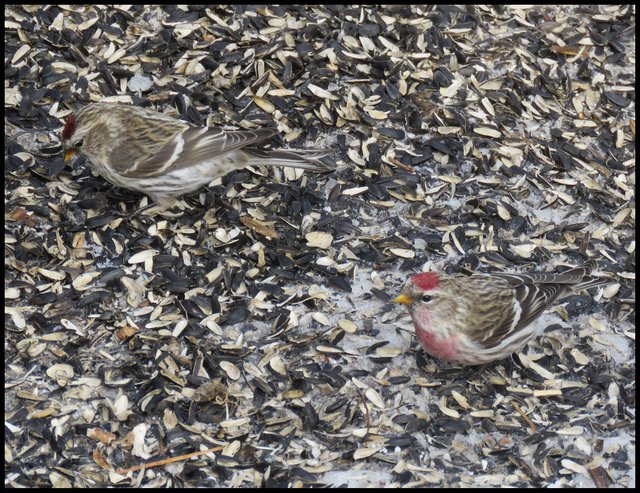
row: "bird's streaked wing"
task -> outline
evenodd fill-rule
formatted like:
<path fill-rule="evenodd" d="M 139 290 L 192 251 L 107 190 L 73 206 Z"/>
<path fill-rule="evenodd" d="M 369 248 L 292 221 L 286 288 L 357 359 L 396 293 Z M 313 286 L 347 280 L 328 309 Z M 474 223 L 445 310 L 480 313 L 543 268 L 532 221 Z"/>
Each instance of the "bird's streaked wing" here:
<path fill-rule="evenodd" d="M 261 142 L 277 133 L 277 129 L 260 129 L 248 131 L 225 131 L 219 128 L 201 127 L 188 127 L 183 131 L 177 133 L 174 138 L 153 154 L 148 153 L 134 163 L 130 163 L 130 168 L 121 173 L 125 176 L 133 178 L 146 178 L 160 175 L 169 172 L 194 166 L 208 160 L 214 159 L 232 151 Z M 126 155 L 126 150 L 122 148 L 121 153 Z"/>

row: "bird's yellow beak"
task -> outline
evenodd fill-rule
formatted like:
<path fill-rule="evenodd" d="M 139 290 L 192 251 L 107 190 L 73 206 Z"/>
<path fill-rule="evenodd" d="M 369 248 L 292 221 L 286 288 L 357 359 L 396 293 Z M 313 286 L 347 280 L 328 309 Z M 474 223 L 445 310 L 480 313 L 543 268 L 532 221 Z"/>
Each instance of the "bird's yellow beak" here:
<path fill-rule="evenodd" d="M 65 151 L 64 162 L 66 163 L 74 157 L 78 152 L 77 150 L 73 149 L 69 149 Z"/>
<path fill-rule="evenodd" d="M 406 294 L 401 294 L 391 301 L 407 305 L 412 303 L 413 301 L 411 297 Z"/>

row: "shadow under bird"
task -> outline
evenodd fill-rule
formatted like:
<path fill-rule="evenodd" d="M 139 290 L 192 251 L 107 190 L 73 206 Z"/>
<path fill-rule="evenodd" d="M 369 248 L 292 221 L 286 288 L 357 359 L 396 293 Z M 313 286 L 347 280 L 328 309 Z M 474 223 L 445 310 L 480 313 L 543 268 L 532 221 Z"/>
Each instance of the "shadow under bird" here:
<path fill-rule="evenodd" d="M 542 332 L 542 328 L 530 324 L 555 302 L 572 293 L 609 283 L 611 279 L 594 277 L 589 274 L 598 266 L 595 261 L 591 260 L 583 265 L 558 273 L 541 272 L 476 274 L 470 276 L 456 275 L 443 275 L 433 272 L 426 272 L 413 275 L 405 284 L 400 294 L 393 301 L 406 305 L 412 317 L 418 340 L 427 353 L 441 360 L 464 365 L 478 365 L 502 359 L 519 350 Z"/>
<path fill-rule="evenodd" d="M 79 153 L 85 156 L 94 170 L 112 184 L 147 194 L 155 203 L 166 207 L 172 205 L 177 197 L 197 190 L 214 179 L 235 170 L 257 165 L 293 167 L 316 172 L 328 171 L 329 167 L 321 159 L 331 154 L 329 150 L 308 150 L 264 149 L 256 147 L 278 133 L 277 129 L 267 128 L 252 130 L 228 131 L 210 126 L 196 126 L 149 109 L 114 103 L 92 103 L 67 118 L 62 134 L 66 162 Z"/>

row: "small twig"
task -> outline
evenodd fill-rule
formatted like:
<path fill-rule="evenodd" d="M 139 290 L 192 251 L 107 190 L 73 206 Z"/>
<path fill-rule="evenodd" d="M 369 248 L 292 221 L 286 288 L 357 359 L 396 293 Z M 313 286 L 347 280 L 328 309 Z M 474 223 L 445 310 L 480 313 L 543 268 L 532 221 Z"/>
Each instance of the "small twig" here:
<path fill-rule="evenodd" d="M 5 384 L 5 390 L 8 389 L 15 387 L 23 383 L 28 377 L 36 368 L 35 364 L 23 377 L 22 379 L 14 383 Z"/>
<path fill-rule="evenodd" d="M 150 468 L 167 464 L 183 460 L 189 459 L 189 458 L 221 450 L 225 447 L 223 446 L 219 446 L 213 448 L 182 455 L 149 463 L 136 466 L 129 468 L 116 470 L 115 473 L 123 475 L 129 472 L 134 472 L 145 468 L 149 469 Z"/>
<path fill-rule="evenodd" d="M 535 433 L 537 429 L 535 425 L 521 409 L 516 402 L 513 401 L 511 402 L 513 406 L 520 414 L 532 430 Z"/>
<path fill-rule="evenodd" d="M 366 419 L 367 419 L 367 432 L 368 434 L 371 426 L 371 420 L 366 400 L 360 389 L 356 388 L 361 399 L 364 407 Z"/>

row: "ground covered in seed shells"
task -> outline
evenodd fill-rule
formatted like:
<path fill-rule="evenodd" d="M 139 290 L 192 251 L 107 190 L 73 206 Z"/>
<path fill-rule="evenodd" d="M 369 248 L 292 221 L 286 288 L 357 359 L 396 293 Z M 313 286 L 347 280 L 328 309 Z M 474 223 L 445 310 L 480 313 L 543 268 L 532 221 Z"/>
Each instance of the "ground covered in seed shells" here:
<path fill-rule="evenodd" d="M 5 485 L 17 487 L 174 486 L 635 486 L 635 9 L 629 6 L 465 7 L 441 6 L 327 7 L 7 7 L 5 15 Z M 272 146 L 332 148 L 337 169 L 323 175 L 257 168 L 234 173 L 187 197 L 170 211 L 141 210 L 148 198 L 107 184 L 81 161 L 64 167 L 59 136 L 66 115 L 90 102 L 103 100 L 151 107 L 195 123 L 238 128 L 277 126 L 282 138 Z M 447 272 L 557 270 L 589 259 L 599 260 L 598 275 L 611 276 L 611 285 L 565 299 L 539 319 L 547 334 L 515 356 L 481 369 L 456 367 L 433 360 L 420 349 L 405 309 L 390 302 L 410 274 L 429 269 Z M 129 469 L 171 457 L 177 462 Z"/>

